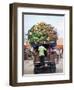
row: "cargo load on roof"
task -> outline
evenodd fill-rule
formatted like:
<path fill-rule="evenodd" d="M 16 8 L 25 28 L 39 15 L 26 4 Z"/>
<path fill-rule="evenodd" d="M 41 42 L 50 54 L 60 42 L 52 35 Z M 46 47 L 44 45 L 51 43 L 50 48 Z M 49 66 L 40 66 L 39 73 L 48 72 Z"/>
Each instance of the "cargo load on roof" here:
<path fill-rule="evenodd" d="M 50 24 L 47 24 L 43 22 L 39 22 L 41 23 L 38 23 L 32 26 L 32 27 L 28 32 L 28 39 L 31 45 L 36 44 L 36 45 L 43 44 L 49 44 L 49 42 L 52 46 L 52 43 L 56 42 L 58 38 L 57 36 L 57 32 L 55 28 Z"/>

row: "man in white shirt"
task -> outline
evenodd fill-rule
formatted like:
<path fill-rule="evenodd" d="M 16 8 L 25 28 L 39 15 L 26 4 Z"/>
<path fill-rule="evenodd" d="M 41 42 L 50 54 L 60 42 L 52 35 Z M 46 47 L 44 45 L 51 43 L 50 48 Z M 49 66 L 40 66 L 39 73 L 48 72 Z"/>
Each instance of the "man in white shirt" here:
<path fill-rule="evenodd" d="M 45 55 L 44 52 L 48 50 L 43 46 L 41 44 L 38 49 L 39 53 L 40 61 L 43 66 L 44 64 L 44 59 Z"/>

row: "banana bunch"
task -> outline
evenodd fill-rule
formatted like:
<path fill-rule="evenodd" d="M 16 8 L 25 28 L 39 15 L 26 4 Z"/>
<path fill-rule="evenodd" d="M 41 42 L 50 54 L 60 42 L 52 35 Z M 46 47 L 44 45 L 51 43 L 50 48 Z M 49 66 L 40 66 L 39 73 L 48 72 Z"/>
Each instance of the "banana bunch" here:
<path fill-rule="evenodd" d="M 28 32 L 28 39 L 31 44 L 33 43 L 37 44 L 42 42 L 43 43 L 47 43 L 51 40 L 57 40 L 57 33 L 54 29 L 54 26 L 53 28 L 51 24 L 47 24 L 43 22 L 39 22 L 41 23 L 37 23 L 37 24 L 32 26 L 32 27 Z"/>

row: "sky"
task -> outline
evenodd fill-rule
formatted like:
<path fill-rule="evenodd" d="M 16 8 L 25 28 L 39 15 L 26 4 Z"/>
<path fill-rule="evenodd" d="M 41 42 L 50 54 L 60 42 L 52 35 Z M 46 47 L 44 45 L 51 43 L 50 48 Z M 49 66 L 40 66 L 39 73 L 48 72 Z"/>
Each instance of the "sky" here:
<path fill-rule="evenodd" d="M 64 26 L 65 28 L 64 23 L 64 16 L 60 16 L 59 14 L 59 16 L 53 15 L 24 15 L 24 37 L 26 33 L 27 34 L 29 29 L 35 24 L 37 24 L 39 22 L 44 22 L 48 24 L 50 24 L 55 27 L 57 31 L 58 37 L 62 37 L 63 39 L 64 35 Z"/>

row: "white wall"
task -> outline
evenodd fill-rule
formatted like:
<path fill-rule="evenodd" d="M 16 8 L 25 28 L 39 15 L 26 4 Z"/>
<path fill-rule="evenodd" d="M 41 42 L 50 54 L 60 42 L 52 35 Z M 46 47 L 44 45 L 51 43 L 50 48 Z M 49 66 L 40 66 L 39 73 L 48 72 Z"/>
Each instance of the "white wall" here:
<path fill-rule="evenodd" d="M 36 89 L 36 90 L 40 89 L 45 90 L 45 89 L 47 90 L 51 89 L 49 90 L 57 90 L 62 89 L 60 90 L 69 89 L 73 90 L 74 86 L 74 79 L 72 84 L 64 84 L 50 85 L 35 86 L 17 87 L 13 87 L 9 86 L 8 81 L 9 83 L 9 3 L 15 2 L 34 3 L 38 3 L 42 4 L 41 3 L 47 4 L 51 4 L 55 5 L 53 4 L 62 5 L 72 5 L 74 10 L 74 0 L 50 0 L 52 1 L 48 0 L 0 0 L 0 90 L 7 90 L 5 89 L 10 90 L 14 90 L 12 89 L 17 90 L 31 90 Z M 73 15 L 74 17 L 74 12 Z M 73 20 L 74 22 L 74 19 Z"/>

